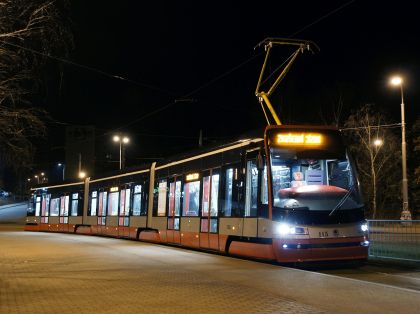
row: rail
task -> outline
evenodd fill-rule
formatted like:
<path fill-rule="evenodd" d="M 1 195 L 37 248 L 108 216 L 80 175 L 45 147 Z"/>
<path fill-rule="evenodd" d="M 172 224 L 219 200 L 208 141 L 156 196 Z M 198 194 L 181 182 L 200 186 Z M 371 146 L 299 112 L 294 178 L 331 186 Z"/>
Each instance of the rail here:
<path fill-rule="evenodd" d="M 370 242 L 369 255 L 370 258 L 382 258 L 398 260 L 402 260 L 420 262 L 420 220 L 368 220 L 369 226 L 369 238 Z"/>

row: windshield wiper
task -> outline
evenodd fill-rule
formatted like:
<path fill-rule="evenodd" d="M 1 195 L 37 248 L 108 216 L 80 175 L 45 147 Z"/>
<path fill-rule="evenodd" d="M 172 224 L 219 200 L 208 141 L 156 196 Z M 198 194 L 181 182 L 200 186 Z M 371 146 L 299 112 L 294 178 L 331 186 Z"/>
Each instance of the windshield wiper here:
<path fill-rule="evenodd" d="M 342 198 L 336 205 L 329 214 L 329 216 L 333 216 L 332 215 L 336 210 L 340 209 L 347 200 L 353 191 L 355 186 L 353 184 Z"/>

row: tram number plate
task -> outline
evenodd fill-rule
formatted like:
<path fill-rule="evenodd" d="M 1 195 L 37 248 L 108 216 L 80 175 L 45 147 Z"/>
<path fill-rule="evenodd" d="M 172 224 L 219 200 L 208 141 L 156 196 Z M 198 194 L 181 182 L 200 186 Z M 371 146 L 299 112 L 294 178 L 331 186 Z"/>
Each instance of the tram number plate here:
<path fill-rule="evenodd" d="M 338 229 L 333 229 L 335 230 L 326 230 L 318 231 L 318 236 L 321 238 L 325 238 L 338 237 L 340 234 Z"/>
<path fill-rule="evenodd" d="M 329 237 L 329 232 L 327 231 L 319 231 L 319 237 Z"/>

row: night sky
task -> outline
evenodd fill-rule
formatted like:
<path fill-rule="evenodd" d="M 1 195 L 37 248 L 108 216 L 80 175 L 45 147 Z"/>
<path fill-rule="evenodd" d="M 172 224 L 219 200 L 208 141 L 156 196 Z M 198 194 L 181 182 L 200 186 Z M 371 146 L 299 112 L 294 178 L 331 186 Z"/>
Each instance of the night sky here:
<path fill-rule="evenodd" d="M 197 146 L 199 132 L 202 128 L 205 143 L 224 139 L 265 125 L 265 119 L 254 93 L 264 55 L 261 49 L 254 50 L 254 46 L 266 37 L 300 38 L 314 41 L 320 48 L 319 52 L 301 54 L 271 100 L 285 123 L 322 123 L 321 112 L 328 118 L 328 110 L 341 98 L 345 108 L 343 118 L 350 110 L 367 103 L 374 104 L 389 115 L 391 122 L 400 122 L 400 92 L 388 85 L 389 77 L 396 72 L 402 74 L 406 81 L 404 87 L 408 129 L 419 114 L 419 73 L 420 41 L 417 11 L 411 1 L 257 1 L 249 3 L 240 1 L 113 1 L 71 1 L 75 47 L 68 60 L 103 72 L 107 75 L 74 65 L 62 64 L 63 78 L 56 74 L 51 74 L 45 106 L 57 123 L 51 124 L 48 141 L 39 146 L 38 163 L 43 164 L 63 159 L 64 125 L 95 125 L 97 142 L 102 143 L 102 151 L 117 155 L 117 147 L 111 141 L 112 130 L 123 131 L 130 135 L 132 142 L 127 151 L 128 165 L 140 163 L 143 158 L 153 158 Z M 274 70 L 293 50 L 288 46 L 273 48 L 273 59 L 267 70 Z M 125 81 L 111 76 L 121 76 Z"/>

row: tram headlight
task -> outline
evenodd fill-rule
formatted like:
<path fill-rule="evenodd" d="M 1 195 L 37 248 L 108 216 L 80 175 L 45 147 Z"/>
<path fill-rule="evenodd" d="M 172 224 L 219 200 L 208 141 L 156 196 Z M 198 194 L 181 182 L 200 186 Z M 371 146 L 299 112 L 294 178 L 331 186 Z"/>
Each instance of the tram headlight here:
<path fill-rule="evenodd" d="M 287 223 L 281 223 L 276 226 L 275 233 L 276 233 L 283 236 L 286 235 L 298 235 L 307 234 L 307 232 L 306 228 L 294 226 Z"/>
<path fill-rule="evenodd" d="M 362 223 L 360 227 L 362 232 L 367 232 L 369 228 L 368 229 L 368 224 L 366 223 Z"/>
<path fill-rule="evenodd" d="M 294 227 L 292 227 L 288 224 L 284 223 L 282 223 L 277 226 L 277 233 L 281 235 L 294 234 Z"/>

